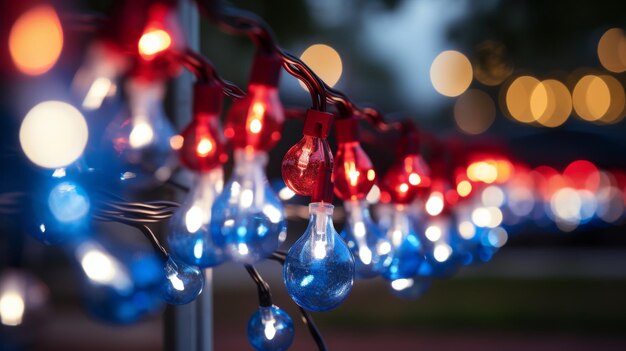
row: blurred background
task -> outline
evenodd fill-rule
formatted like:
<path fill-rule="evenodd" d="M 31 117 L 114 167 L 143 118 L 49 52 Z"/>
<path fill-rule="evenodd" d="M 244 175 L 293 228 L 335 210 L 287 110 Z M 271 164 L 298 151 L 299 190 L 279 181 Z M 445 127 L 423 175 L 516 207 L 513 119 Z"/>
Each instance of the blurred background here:
<path fill-rule="evenodd" d="M 347 302 L 334 311 L 314 315 L 331 350 L 414 350 L 556 350 L 626 350 L 626 241 L 624 220 L 626 152 L 625 92 L 626 76 L 626 3 L 618 1 L 573 1 L 353 0 L 263 1 L 229 1 L 260 16 L 272 27 L 282 47 L 307 62 L 327 83 L 347 93 L 357 103 L 378 108 L 392 119 L 410 116 L 425 134 L 440 140 L 459 140 L 465 146 L 505 156 L 544 189 L 519 197 L 530 201 L 530 210 L 517 212 L 512 204 L 501 212 L 518 215 L 514 221 L 502 224 L 508 231 L 496 246 L 506 245 L 488 262 L 464 268 L 451 279 L 433 281 L 423 295 L 417 288 L 409 300 L 381 278 L 357 282 Z M 0 350 L 162 350 L 165 324 L 161 306 L 131 324 L 119 325 L 92 318 L 107 313 L 86 298 L 79 270 L 61 249 L 40 244 L 23 233 L 24 212 L 3 210 L 16 191 L 26 191 L 38 176 L 20 150 L 18 138 L 20 122 L 37 94 L 62 96 L 83 61 L 96 16 L 81 20 L 78 14 L 110 14 L 114 1 L 52 1 L 64 26 L 64 42 L 55 67 L 43 78 L 21 77 L 6 49 L 9 33 L 21 10 L 36 3 L 30 0 L 2 14 L 2 86 L 0 142 L 0 258 L 6 282 L 16 268 L 30 272 L 20 278 L 36 311 L 20 322 L 2 319 L 0 327 Z M 214 312 L 214 342 L 216 350 L 250 350 L 245 332 L 248 319 L 257 307 L 256 288 L 240 265 L 226 264 L 213 271 Z M 245 88 L 255 47 L 245 38 L 223 34 L 211 22 L 201 21 L 201 52 L 214 63 L 221 76 Z M 297 327 L 293 350 L 314 350 L 314 346 L 284 288 L 280 266 L 270 261 L 258 267 L 272 287 L 276 302 L 293 316 Z M 269 156 L 268 177 L 279 192 L 280 162 L 283 154 L 301 138 L 301 121 L 287 121 L 282 140 Z M 113 225 L 97 230 L 110 250 L 151 250 L 141 236 Z M 597 179 L 595 187 L 583 194 L 549 181 L 579 160 L 571 167 Z M 286 107 L 309 107 L 309 94 L 294 78 L 283 73 L 280 85 L 280 98 Z M 292 243 L 306 228 L 306 220 L 296 215 L 304 200 L 295 196 L 289 204 L 288 243 Z M 390 145 L 364 142 L 364 148 L 381 171 L 389 166 Z M 175 198 L 174 190 L 161 186 L 143 198 Z M 107 121 L 90 123 L 91 135 L 103 134 Z M 0 298 L 0 315 L 14 303 Z M 172 119 L 176 108 L 170 101 L 165 110 Z M 427 158 L 431 148 L 424 141 L 423 151 Z M 87 148 L 97 149 L 99 144 L 90 140 Z M 342 228 L 341 210 L 335 227 Z"/>

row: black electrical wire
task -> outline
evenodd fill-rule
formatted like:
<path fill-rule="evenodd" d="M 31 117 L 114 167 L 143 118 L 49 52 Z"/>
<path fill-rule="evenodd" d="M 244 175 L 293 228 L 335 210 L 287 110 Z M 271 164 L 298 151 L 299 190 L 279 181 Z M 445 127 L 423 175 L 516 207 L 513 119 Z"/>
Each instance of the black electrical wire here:
<path fill-rule="evenodd" d="M 327 349 L 325 342 L 310 313 L 303 308 L 299 306 L 298 307 L 300 311 L 303 323 L 307 326 L 307 328 L 311 336 L 314 340 L 317 346 L 320 351 L 326 351 Z M 279 250 L 275 250 L 269 258 L 270 259 L 278 262 L 282 265 L 284 265 L 287 256 L 287 252 Z"/>
<path fill-rule="evenodd" d="M 268 283 L 264 281 L 262 277 L 255 267 L 246 263 L 244 266 L 250 276 L 256 285 L 258 291 L 259 305 L 262 307 L 268 307 L 272 306 L 272 300 L 270 287 Z"/>

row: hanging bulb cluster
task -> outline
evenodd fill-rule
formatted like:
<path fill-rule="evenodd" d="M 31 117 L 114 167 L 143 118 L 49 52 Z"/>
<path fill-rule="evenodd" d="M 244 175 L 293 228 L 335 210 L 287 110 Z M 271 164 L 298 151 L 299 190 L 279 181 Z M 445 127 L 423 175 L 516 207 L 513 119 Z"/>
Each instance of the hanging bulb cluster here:
<path fill-rule="evenodd" d="M 300 186 L 304 184 L 294 181 L 300 171 L 304 177 L 316 176 L 310 190 L 311 200 L 309 207 L 310 217 L 308 227 L 299 239 L 292 246 L 288 252 L 283 269 L 284 282 L 290 295 L 299 306 L 312 311 L 327 311 L 335 308 L 346 299 L 352 288 L 354 277 L 354 259 L 348 247 L 335 230 L 332 218 L 334 207 L 331 203 L 333 190 L 332 177 L 333 162 L 326 139 L 332 118 L 331 114 L 309 109 L 305 122 L 304 137 L 299 143 L 292 147 L 284 157 L 282 170 L 285 183 Z"/>
<path fill-rule="evenodd" d="M 223 187 L 223 172 L 222 165 L 227 159 L 225 140 L 222 135 L 219 121 L 222 105 L 222 87 L 215 82 L 195 82 L 194 87 L 194 95 L 192 120 L 182 132 L 183 141 L 179 151 L 180 162 L 195 174 L 195 183 L 190 190 L 182 205 L 170 220 L 170 229 L 168 237 L 168 243 L 173 255 L 187 264 L 203 268 L 215 266 L 225 261 L 226 257 L 221 247 L 215 243 L 211 225 L 213 214 L 213 206 Z"/>
<path fill-rule="evenodd" d="M 270 186 L 265 173 L 268 158 L 267 151 L 271 149 L 280 138 L 284 119 L 283 111 L 277 93 L 277 87 L 280 71 L 280 60 L 276 57 L 263 53 L 257 53 L 251 75 L 249 89 L 249 95 L 245 98 L 235 102 L 227 117 L 225 134 L 229 137 L 234 150 L 234 164 L 233 173 L 214 205 L 213 231 L 217 242 L 223 247 L 228 257 L 234 261 L 244 263 L 253 263 L 267 257 L 279 247 L 286 238 L 286 221 L 282 204 Z"/>
<path fill-rule="evenodd" d="M 385 278 L 391 281 L 408 278 L 418 274 L 425 261 L 424 246 L 416 230 L 409 205 L 413 201 L 430 185 L 430 171 L 420 155 L 419 150 L 418 138 L 416 132 L 410 132 L 404 135 L 403 149 L 399 153 L 398 161 L 386 172 L 381 185 L 389 195 L 394 207 L 391 221 L 387 229 L 386 235 L 392 246 L 391 262 L 384 274 Z"/>
<path fill-rule="evenodd" d="M 369 208 L 365 198 L 375 183 L 376 173 L 369 158 L 360 145 L 358 131 L 358 121 L 356 118 L 338 119 L 335 123 L 335 128 L 338 146 L 333 172 L 334 187 L 335 195 L 344 201 L 344 207 L 346 211 L 346 223 L 340 234 L 352 252 L 355 260 L 355 270 L 357 278 L 372 278 L 385 272 L 391 262 L 391 244 L 371 218 Z"/>

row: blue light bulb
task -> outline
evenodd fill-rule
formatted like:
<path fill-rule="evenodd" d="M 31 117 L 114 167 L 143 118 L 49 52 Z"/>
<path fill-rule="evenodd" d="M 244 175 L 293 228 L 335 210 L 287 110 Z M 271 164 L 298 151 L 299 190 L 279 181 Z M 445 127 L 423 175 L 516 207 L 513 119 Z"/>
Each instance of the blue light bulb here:
<path fill-rule="evenodd" d="M 128 80 L 125 87 L 128 98 L 128 110 L 118 115 L 107 127 L 104 134 L 104 142 L 109 145 L 113 156 L 112 162 L 115 167 L 107 166 L 114 169 L 119 180 L 125 185 L 138 188 L 150 186 L 168 179 L 176 165 L 176 160 L 171 144 L 172 138 L 175 134 L 174 129 L 165 114 L 163 107 L 163 99 L 165 91 L 165 83 L 160 81 L 150 81 L 134 78 Z"/>
<path fill-rule="evenodd" d="M 247 150 L 239 149 L 234 152 L 234 167 L 232 176 L 213 206 L 213 217 L 212 224 L 215 242 L 223 246 L 232 260 L 243 263 L 254 263 L 268 256 L 277 249 L 286 238 L 286 223 L 282 204 L 269 185 L 264 170 L 268 157 L 266 152 L 252 152 Z"/>
<path fill-rule="evenodd" d="M 248 323 L 247 337 L 249 341 L 254 348 L 259 351 L 283 351 L 288 349 L 292 343 L 294 336 L 294 328 L 292 318 L 283 310 L 275 306 L 262 307 L 262 306 L 252 315 Z"/>
<path fill-rule="evenodd" d="M 430 289 L 431 285 L 431 280 L 427 279 L 411 278 L 403 278 L 401 279 L 393 280 L 390 284 L 391 290 L 394 295 L 404 299 L 414 300 L 420 298 Z"/>
<path fill-rule="evenodd" d="M 162 264 L 153 251 L 147 251 L 139 252 L 135 249 L 109 245 L 91 240 L 86 240 L 77 244 L 74 249 L 69 250 L 76 260 L 84 276 L 82 296 L 86 309 L 93 317 L 110 323 L 127 324 L 135 322 L 145 316 L 160 311 L 163 306 L 163 301 L 158 297 L 157 288 L 161 280 Z"/>
<path fill-rule="evenodd" d="M 223 186 L 223 169 L 219 167 L 206 173 L 199 174 L 196 183 L 188 194 L 182 205 L 170 220 L 169 231 L 167 239 L 170 250 L 173 256 L 187 264 L 203 268 L 216 266 L 225 261 L 226 257 L 222 248 L 214 243 L 211 228 L 212 207 Z"/>
<path fill-rule="evenodd" d="M 301 237 L 289 250 L 283 269 L 283 276 L 285 284 L 289 293 L 296 303 L 305 309 L 318 312 L 327 311 L 335 308 L 345 300 L 352 288 L 354 277 L 354 259 L 348 247 L 337 233 L 332 222 L 333 205 L 324 203 L 311 203 L 309 207 L 310 217 L 309 225 Z"/>
<path fill-rule="evenodd" d="M 204 284 L 204 277 L 201 271 L 195 267 L 187 265 L 179 261 L 176 262 L 170 258 L 165 262 L 164 271 L 164 277 L 161 284 L 161 293 L 162 297 L 167 303 L 175 305 L 181 305 L 189 303 L 197 298 L 202 291 Z"/>
<path fill-rule="evenodd" d="M 412 222 L 407 213 L 407 207 L 404 205 L 396 204 L 391 224 L 387 232 L 387 237 L 392 245 L 392 260 L 390 265 L 383 275 L 387 280 L 394 280 L 404 278 L 408 278 L 414 275 L 425 261 L 423 250 L 423 246 L 415 230 Z"/>
<path fill-rule="evenodd" d="M 43 192 L 35 196 L 33 200 L 33 217 L 28 224 L 28 232 L 35 238 L 43 243 L 50 245 L 64 244 L 81 238 L 86 234 L 91 206 L 90 198 L 87 192 L 79 183 L 69 180 L 64 180 L 54 184 Z"/>
<path fill-rule="evenodd" d="M 391 244 L 376 224 L 372 221 L 367 203 L 364 201 L 346 201 L 344 204 L 347 219 L 344 228 L 340 234 L 350 249 L 355 260 L 355 273 L 357 278 L 371 278 L 381 274 L 386 271 L 392 260 L 391 253 Z"/>
<path fill-rule="evenodd" d="M 449 215 L 444 213 L 434 217 L 428 217 L 425 226 L 422 237 L 427 264 L 423 265 L 419 268 L 418 275 L 430 277 L 447 278 L 455 274 L 461 266 L 463 254 L 461 244 L 453 220 Z"/>

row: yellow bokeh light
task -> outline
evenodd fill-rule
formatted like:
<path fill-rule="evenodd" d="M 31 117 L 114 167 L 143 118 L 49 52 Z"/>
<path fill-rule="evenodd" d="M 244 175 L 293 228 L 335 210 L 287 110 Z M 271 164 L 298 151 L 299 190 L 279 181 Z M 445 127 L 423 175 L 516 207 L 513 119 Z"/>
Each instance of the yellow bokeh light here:
<path fill-rule="evenodd" d="M 455 103 L 454 108 L 454 115 L 455 121 L 460 130 L 468 134 L 479 134 L 485 132 L 494 122 L 496 113 L 495 104 L 490 96 L 485 92 L 475 89 L 470 89 L 460 96 Z"/>
<path fill-rule="evenodd" d="M 51 69 L 57 61 L 61 53 L 63 46 L 63 33 L 60 21 L 54 8 L 48 5 L 42 5 L 33 8 L 22 14 L 12 26 L 9 36 L 9 49 L 12 59 L 16 66 L 22 73 L 30 75 L 39 75 L 44 73 Z"/>
<path fill-rule="evenodd" d="M 430 76 L 431 82 L 436 91 L 445 96 L 453 97 L 458 96 L 467 90 L 473 78 L 473 71 L 472 66 L 468 58 L 460 52 L 452 50 L 441 52 L 433 61 L 430 68 Z"/>
<path fill-rule="evenodd" d="M 468 196 L 471 192 L 472 190 L 472 186 L 470 182 L 466 180 L 463 180 L 457 184 L 457 192 L 459 196 L 464 197 Z"/>
<path fill-rule="evenodd" d="M 22 122 L 19 133 L 20 144 L 27 157 L 34 163 L 41 167 L 54 169 L 69 165 L 82 155 L 88 139 L 88 129 L 86 121 L 80 112 L 74 106 L 58 101 L 46 101 L 35 106 L 29 111 Z"/>
<path fill-rule="evenodd" d="M 531 113 L 534 119 L 540 124 L 547 127 L 556 127 L 562 125 L 568 118 L 572 110 L 572 101 L 570 93 L 566 86 L 558 80 L 550 79 L 541 82 L 536 86 L 531 95 L 530 103 Z"/>
<path fill-rule="evenodd" d="M 328 85 L 332 87 L 339 81 L 342 73 L 342 63 L 341 58 L 337 51 L 328 45 L 322 44 L 314 44 L 309 47 L 301 54 L 300 59 L 306 64 Z M 300 81 L 300 85 L 306 90 L 306 86 Z"/>
<path fill-rule="evenodd" d="M 611 72 L 620 73 L 626 71 L 626 36 L 623 30 L 619 28 L 613 28 L 606 31 L 598 42 L 597 52 L 600 62 L 604 68 Z"/>
<path fill-rule="evenodd" d="M 575 86 L 573 92 L 573 106 L 578 116 L 587 121 L 596 121 L 603 117 L 610 108 L 611 98 L 609 87 L 601 77 L 593 75 L 586 75 L 579 80 Z"/>
<path fill-rule="evenodd" d="M 530 123 L 535 121 L 531 108 L 531 96 L 540 82 L 536 78 L 529 76 L 519 76 L 507 88 L 505 97 L 506 109 L 512 118 L 523 123 Z"/>
<path fill-rule="evenodd" d="M 610 95 L 610 105 L 606 113 L 602 117 L 599 121 L 603 123 L 612 124 L 620 121 L 624 118 L 626 105 L 626 95 L 623 87 L 619 80 L 611 76 L 607 75 L 601 75 L 600 78 L 602 79 L 609 89 Z"/>

